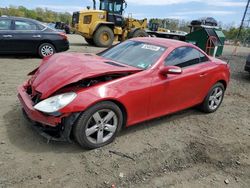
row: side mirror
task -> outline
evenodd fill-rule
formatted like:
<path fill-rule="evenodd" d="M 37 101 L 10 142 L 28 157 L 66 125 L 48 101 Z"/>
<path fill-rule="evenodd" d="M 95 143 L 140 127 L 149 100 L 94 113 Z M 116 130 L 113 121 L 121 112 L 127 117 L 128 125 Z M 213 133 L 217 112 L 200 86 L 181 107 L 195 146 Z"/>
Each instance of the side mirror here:
<path fill-rule="evenodd" d="M 160 74 L 166 76 L 168 74 L 181 74 L 182 73 L 182 69 L 180 67 L 174 66 L 167 66 L 160 69 Z"/>

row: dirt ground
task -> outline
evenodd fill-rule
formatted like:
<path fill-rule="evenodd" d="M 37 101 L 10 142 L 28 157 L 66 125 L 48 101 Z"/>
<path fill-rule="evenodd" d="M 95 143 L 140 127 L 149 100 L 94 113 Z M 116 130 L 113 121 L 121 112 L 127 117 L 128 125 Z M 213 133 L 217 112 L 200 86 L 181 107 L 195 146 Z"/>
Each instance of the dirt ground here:
<path fill-rule="evenodd" d="M 240 48 L 237 57 L 231 57 L 232 47 L 226 45 L 223 57 L 230 60 L 231 70 L 231 82 L 227 90 L 223 104 L 217 112 L 212 114 L 204 114 L 193 108 L 168 116 L 149 121 L 126 129 L 118 136 L 114 143 L 99 149 L 88 151 L 83 149 L 76 144 L 52 142 L 48 143 L 31 128 L 29 123 L 23 118 L 16 91 L 17 86 L 27 79 L 26 74 L 37 66 L 41 60 L 35 57 L 19 56 L 5 56 L 0 58 L 0 170 L 0 187 L 110 187 L 137 187 L 141 188 L 176 187 L 250 187 L 250 79 L 250 75 L 243 71 L 246 56 L 250 49 Z M 71 51 L 86 52 L 97 52 L 102 50 L 101 48 L 89 47 L 80 36 L 70 35 Z M 120 156 L 109 151 L 120 152 L 130 157 Z"/>

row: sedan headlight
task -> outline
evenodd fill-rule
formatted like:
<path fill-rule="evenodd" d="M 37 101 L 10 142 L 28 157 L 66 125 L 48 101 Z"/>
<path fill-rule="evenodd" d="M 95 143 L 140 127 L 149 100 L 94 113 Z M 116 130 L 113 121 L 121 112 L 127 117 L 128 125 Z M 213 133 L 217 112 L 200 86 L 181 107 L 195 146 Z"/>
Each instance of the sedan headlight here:
<path fill-rule="evenodd" d="M 66 93 L 54 96 L 46 99 L 40 102 L 34 106 L 35 109 L 42 112 L 47 113 L 54 113 L 61 109 L 73 101 L 77 95 L 77 94 L 73 92 L 69 92 L 67 93 Z"/>

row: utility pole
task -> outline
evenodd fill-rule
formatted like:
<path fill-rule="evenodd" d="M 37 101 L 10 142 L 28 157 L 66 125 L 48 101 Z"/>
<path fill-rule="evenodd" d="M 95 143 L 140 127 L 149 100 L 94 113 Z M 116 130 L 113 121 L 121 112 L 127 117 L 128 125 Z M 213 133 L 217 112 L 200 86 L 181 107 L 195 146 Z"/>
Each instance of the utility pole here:
<path fill-rule="evenodd" d="M 250 20 L 250 10 L 249 3 L 250 5 L 250 0 L 248 0 L 247 3 L 244 13 L 241 23 L 236 39 L 240 39 L 239 38 L 241 34 L 242 29 L 245 25 L 248 29 L 249 26 Z"/>

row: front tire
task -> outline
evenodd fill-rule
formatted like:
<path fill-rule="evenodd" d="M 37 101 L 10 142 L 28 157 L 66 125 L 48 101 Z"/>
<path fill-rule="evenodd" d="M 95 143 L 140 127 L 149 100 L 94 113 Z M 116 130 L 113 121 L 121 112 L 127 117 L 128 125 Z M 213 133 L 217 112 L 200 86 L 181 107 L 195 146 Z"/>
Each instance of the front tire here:
<path fill-rule="evenodd" d="M 55 47 L 51 44 L 49 43 L 43 43 L 39 46 L 38 51 L 38 53 L 41 58 L 43 58 L 47 56 L 54 55 L 52 54 L 56 53 Z"/>
<path fill-rule="evenodd" d="M 207 113 L 211 113 L 216 111 L 220 106 L 222 102 L 224 97 L 225 89 L 224 85 L 221 83 L 216 83 L 210 90 L 208 93 L 208 94 L 203 102 L 200 107 L 203 112 Z"/>
<path fill-rule="evenodd" d="M 114 140 L 121 128 L 123 123 L 123 116 L 122 112 L 118 106 L 112 102 L 104 101 L 106 102 L 101 102 L 91 107 L 81 114 L 76 124 L 74 125 L 73 134 L 77 142 L 83 147 L 89 149 L 93 149 L 101 147 L 110 143 Z"/>
<path fill-rule="evenodd" d="M 96 46 L 101 47 L 108 47 L 112 45 L 114 41 L 114 35 L 113 31 L 108 27 L 106 26 L 103 26 L 99 27 L 97 31 L 95 33 L 93 39 Z"/>

